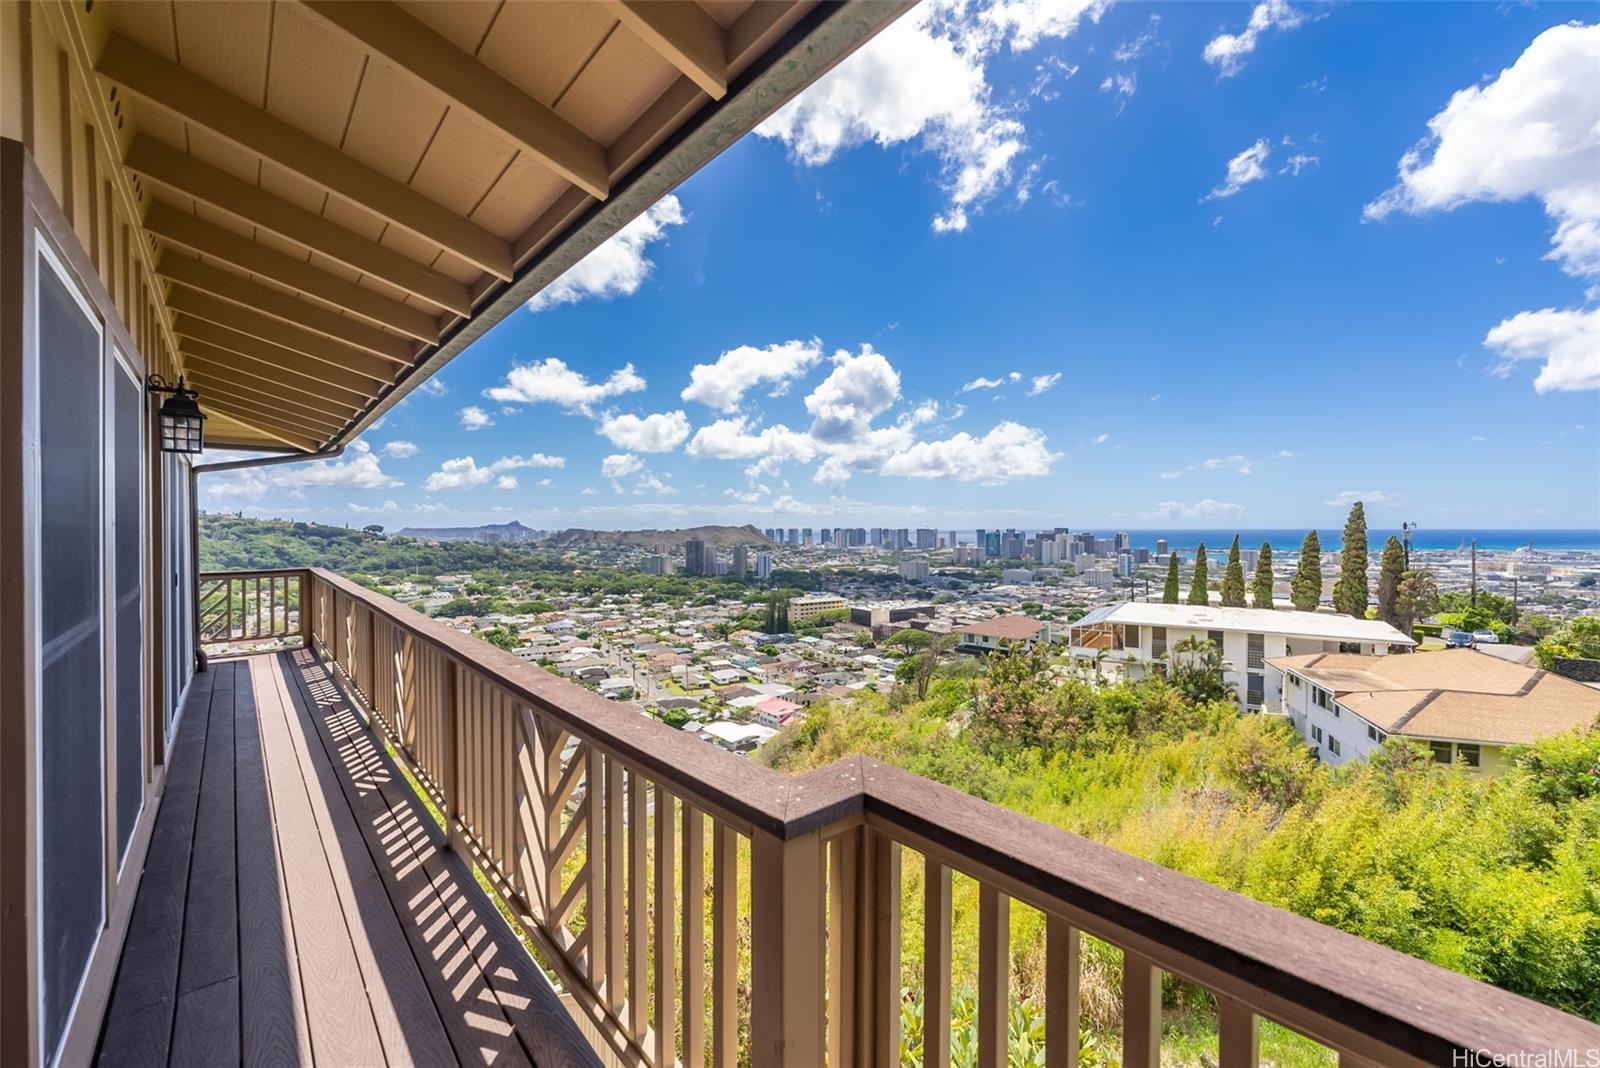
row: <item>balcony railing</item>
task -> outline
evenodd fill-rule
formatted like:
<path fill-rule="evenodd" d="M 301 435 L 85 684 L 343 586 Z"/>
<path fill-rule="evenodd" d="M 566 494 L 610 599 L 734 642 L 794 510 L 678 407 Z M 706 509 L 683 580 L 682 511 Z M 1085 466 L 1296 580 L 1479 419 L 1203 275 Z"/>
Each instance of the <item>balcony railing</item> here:
<path fill-rule="evenodd" d="M 978 881 L 977 1023 L 980 1065 L 1006 1065 L 1010 990 L 1009 910 L 1016 901 L 1046 916 L 1046 1039 L 1049 1065 L 1077 1064 L 1080 936 L 1091 935 L 1123 950 L 1123 1065 L 1153 1068 L 1161 1041 L 1161 974 L 1166 971 L 1213 992 L 1219 1005 L 1220 1065 L 1230 1068 L 1258 1063 L 1258 1020 L 1274 1020 L 1334 1049 L 1343 1065 L 1450 1065 L 1459 1050 L 1493 1053 L 1600 1048 L 1600 1026 L 1048 826 L 876 761 L 857 757 L 794 778 L 763 768 L 600 697 L 324 570 L 275 573 L 300 580 L 303 634 L 335 668 L 444 816 L 451 843 L 482 870 L 576 1002 L 606 1060 L 655 1065 L 737 1065 L 745 1041 L 751 1065 L 893 1064 L 898 1058 L 901 999 L 901 864 L 919 854 L 924 867 L 924 1065 L 950 1063 L 952 875 Z M 740 915 L 738 882 L 749 878 L 749 916 Z M 741 937 L 748 937 L 748 980 L 741 979 Z"/>
<path fill-rule="evenodd" d="M 300 624 L 304 572 L 297 570 L 205 572 L 199 575 L 197 613 L 199 642 L 204 646 L 225 647 L 241 643 L 264 643 L 279 639 L 305 638 Z"/>

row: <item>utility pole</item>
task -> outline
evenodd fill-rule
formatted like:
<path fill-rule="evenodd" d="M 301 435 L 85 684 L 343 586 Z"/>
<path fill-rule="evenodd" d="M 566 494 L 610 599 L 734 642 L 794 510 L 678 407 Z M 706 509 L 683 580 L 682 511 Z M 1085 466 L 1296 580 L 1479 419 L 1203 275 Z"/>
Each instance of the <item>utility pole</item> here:
<path fill-rule="evenodd" d="M 1520 616 L 1518 604 L 1519 585 L 1520 581 L 1517 577 L 1513 577 L 1512 616 L 1510 622 L 1514 624 L 1518 622 Z"/>
<path fill-rule="evenodd" d="M 1471 582 L 1470 605 L 1472 608 L 1476 608 L 1477 588 L 1476 538 L 1471 540 Z"/>

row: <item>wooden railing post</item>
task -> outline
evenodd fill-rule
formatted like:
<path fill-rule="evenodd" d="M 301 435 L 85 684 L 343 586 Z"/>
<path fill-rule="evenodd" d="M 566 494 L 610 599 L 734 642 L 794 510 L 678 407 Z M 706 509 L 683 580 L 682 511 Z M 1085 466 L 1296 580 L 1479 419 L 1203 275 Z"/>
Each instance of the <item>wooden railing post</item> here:
<path fill-rule="evenodd" d="M 458 828 L 460 812 L 460 785 L 458 737 L 459 706 L 457 665 L 453 659 L 446 659 L 444 677 L 444 699 L 443 730 L 445 755 L 440 784 L 447 848 L 465 853 Z"/>
<path fill-rule="evenodd" d="M 839 1009 L 854 1013 L 854 1063 L 892 1064 L 898 1057 L 899 1038 L 900 896 L 901 872 L 899 844 L 878 832 L 862 829 L 852 834 L 858 849 L 855 908 L 845 914 L 854 916 L 854 960 L 856 967 L 855 996 L 852 1003 Z"/>
<path fill-rule="evenodd" d="M 757 830 L 752 837 L 752 950 L 751 1065 L 819 1065 L 824 1061 L 823 879 L 824 874 L 822 841 L 818 831 L 785 840 Z"/>
<path fill-rule="evenodd" d="M 315 579 L 308 570 L 301 573 L 297 580 L 298 586 L 297 600 L 301 640 L 304 647 L 308 649 L 314 649 L 315 635 L 315 613 L 313 609 L 315 602 Z M 287 614 L 287 580 L 285 594 L 285 611 Z"/>
<path fill-rule="evenodd" d="M 1123 1040 L 1123 1068 L 1158 1068 L 1161 1036 L 1161 972 L 1149 960 L 1129 950 L 1124 953 L 1123 978 L 1124 1023 Z"/>

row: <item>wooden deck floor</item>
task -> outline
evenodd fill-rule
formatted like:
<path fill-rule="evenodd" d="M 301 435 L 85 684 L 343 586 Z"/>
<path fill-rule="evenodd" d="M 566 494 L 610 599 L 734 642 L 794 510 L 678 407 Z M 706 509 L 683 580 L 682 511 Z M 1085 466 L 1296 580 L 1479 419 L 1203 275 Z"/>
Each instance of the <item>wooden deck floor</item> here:
<path fill-rule="evenodd" d="M 184 1065 L 561 1065 L 598 1063 L 552 990 L 457 856 L 444 848 L 440 831 L 322 666 L 305 650 L 215 662 L 193 682 L 172 756 L 169 776 L 102 1033 L 100 1065 Z"/>

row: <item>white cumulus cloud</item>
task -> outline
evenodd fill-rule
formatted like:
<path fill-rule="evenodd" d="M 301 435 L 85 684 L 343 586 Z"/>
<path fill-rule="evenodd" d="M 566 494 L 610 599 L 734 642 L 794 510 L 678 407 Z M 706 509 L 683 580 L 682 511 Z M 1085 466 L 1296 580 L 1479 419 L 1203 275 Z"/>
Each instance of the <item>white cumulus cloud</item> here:
<path fill-rule="evenodd" d="M 665 238 L 668 227 L 681 225 L 687 218 L 677 198 L 669 194 L 658 201 L 529 300 L 526 306 L 537 312 L 556 305 L 575 302 L 591 297 L 605 298 L 633 295 L 652 273 L 654 265 L 647 255 L 650 245 Z"/>
<path fill-rule="evenodd" d="M 381 451 L 383 455 L 401 459 L 406 459 L 416 455 L 419 446 L 409 441 L 401 440 L 395 440 L 384 445 Z"/>
<path fill-rule="evenodd" d="M 812 436 L 822 442 L 836 442 L 858 439 L 865 433 L 873 419 L 891 407 L 900 395 L 900 376 L 885 357 L 864 343 L 859 353 L 854 355 L 845 350 L 838 351 L 832 358 L 833 370 L 805 399 L 805 407 L 813 415 Z"/>
<path fill-rule="evenodd" d="M 1028 391 L 1028 395 L 1037 396 L 1054 388 L 1059 382 L 1062 376 L 1060 372 L 1033 376 Z"/>
<path fill-rule="evenodd" d="M 1367 218 L 1382 218 L 1394 212 L 1448 211 L 1470 202 L 1538 199 L 1556 224 L 1551 255 L 1572 275 L 1600 276 L 1600 92 L 1596 89 L 1600 60 L 1600 25 L 1566 24 L 1546 30 L 1535 39 L 1512 66 L 1487 83 L 1463 88 L 1428 122 L 1429 136 L 1400 159 L 1398 183 L 1365 208 Z"/>
<path fill-rule="evenodd" d="M 903 16 L 758 127 L 757 134 L 782 141 L 802 164 L 819 167 L 846 149 L 869 142 L 885 148 L 911 142 L 938 158 L 945 208 L 931 221 L 935 232 L 964 231 L 970 215 L 1016 179 L 1015 165 L 1027 150 L 1025 128 L 1014 110 L 994 102 L 986 64 L 1006 45 L 1015 53 L 1072 33 L 1084 19 L 1098 20 L 1106 0 L 1002 0 L 979 9 L 961 0 L 930 0 Z"/>
<path fill-rule="evenodd" d="M 1238 73 L 1249 54 L 1255 51 L 1262 36 L 1272 30 L 1290 30 L 1305 22 L 1304 14 L 1290 6 L 1285 0 L 1263 0 L 1253 8 L 1245 29 L 1238 34 L 1222 33 L 1209 40 L 1202 53 L 1204 60 L 1217 68 L 1219 77 L 1230 77 Z"/>
<path fill-rule="evenodd" d="M 514 366 L 508 374 L 504 384 L 484 390 L 486 396 L 499 402 L 513 404 L 551 403 L 568 410 L 588 414 L 594 405 L 616 396 L 646 389 L 646 380 L 636 372 L 632 362 L 613 372 L 603 381 L 593 383 L 582 373 L 571 368 L 562 359 L 550 357 L 538 362 Z"/>
<path fill-rule="evenodd" d="M 1533 382 L 1537 392 L 1600 390 L 1600 308 L 1577 310 L 1558 310 L 1549 308 L 1538 311 L 1525 311 L 1505 320 L 1489 331 L 1484 340 L 1485 346 L 1498 353 L 1503 361 L 1497 370 L 1507 374 L 1514 362 L 1541 358 L 1545 363 Z"/>
<path fill-rule="evenodd" d="M 1353 490 L 1343 491 L 1325 502 L 1326 506 L 1348 508 L 1359 500 L 1366 505 L 1396 505 L 1401 503 L 1397 495 L 1381 490 Z"/>
<path fill-rule="evenodd" d="M 1192 503 L 1173 501 L 1159 502 L 1141 518 L 1164 521 L 1200 521 L 1204 522 L 1241 519 L 1245 514 L 1246 508 L 1243 504 L 1220 501 L 1208 498 Z"/>
<path fill-rule="evenodd" d="M 601 467 L 601 474 L 604 478 L 616 480 L 638 472 L 643 469 L 643 460 L 637 455 L 622 453 L 624 454 L 610 454 L 603 459 Z"/>
<path fill-rule="evenodd" d="M 1400 159 L 1398 183 L 1364 208 L 1365 219 L 1383 219 L 1397 212 L 1417 214 L 1450 210 L 1468 203 L 1537 199 L 1555 225 L 1549 257 L 1574 277 L 1590 280 L 1589 301 L 1600 299 L 1600 93 L 1596 89 L 1600 60 L 1600 26 L 1571 23 L 1549 28 L 1533 40 L 1513 65 L 1484 83 L 1461 89 L 1428 123 L 1428 136 Z M 1600 349 L 1597 345 L 1596 309 L 1524 311 L 1491 329 L 1483 342 L 1502 357 L 1501 372 L 1517 361 L 1542 358 L 1546 363 L 1534 382 L 1538 391 L 1600 389 Z"/>
<path fill-rule="evenodd" d="M 496 485 L 501 489 L 515 488 L 517 479 L 504 473 L 523 468 L 559 468 L 565 466 L 565 457 L 535 453 L 527 456 L 507 456 L 480 467 L 472 456 L 449 459 L 443 462 L 438 470 L 430 474 L 423 487 L 428 492 L 471 489 L 484 485 L 500 476 Z"/>
<path fill-rule="evenodd" d="M 673 451 L 688 438 L 691 430 L 686 413 L 679 411 L 649 414 L 642 417 L 630 414 L 607 413 L 600 418 L 598 431 L 619 448 L 635 452 L 658 453 Z"/>
<path fill-rule="evenodd" d="M 461 427 L 468 431 L 474 431 L 482 429 L 493 424 L 493 420 L 483 408 L 476 406 L 468 406 L 459 410 L 458 416 Z"/>
<path fill-rule="evenodd" d="M 996 486 L 1016 479 L 1045 476 L 1062 454 L 1049 452 L 1044 433 L 1009 420 L 998 424 L 980 438 L 963 431 L 943 440 L 917 442 L 906 449 L 887 456 L 879 469 L 881 474 L 923 479 L 952 479 Z"/>
<path fill-rule="evenodd" d="M 714 363 L 695 365 L 691 372 L 690 383 L 681 393 L 681 399 L 700 403 L 723 413 L 735 412 L 748 390 L 767 385 L 769 396 L 780 396 L 786 393 L 792 382 L 815 366 L 821 359 L 821 341 L 816 339 L 771 344 L 763 348 L 745 345 L 723 352 Z"/>
<path fill-rule="evenodd" d="M 381 470 L 379 458 L 366 442 L 358 440 L 349 445 L 340 459 L 314 462 L 303 466 L 288 465 L 269 477 L 272 484 L 285 487 L 333 487 L 367 489 L 394 487 L 403 484 L 400 480 L 387 475 Z"/>

